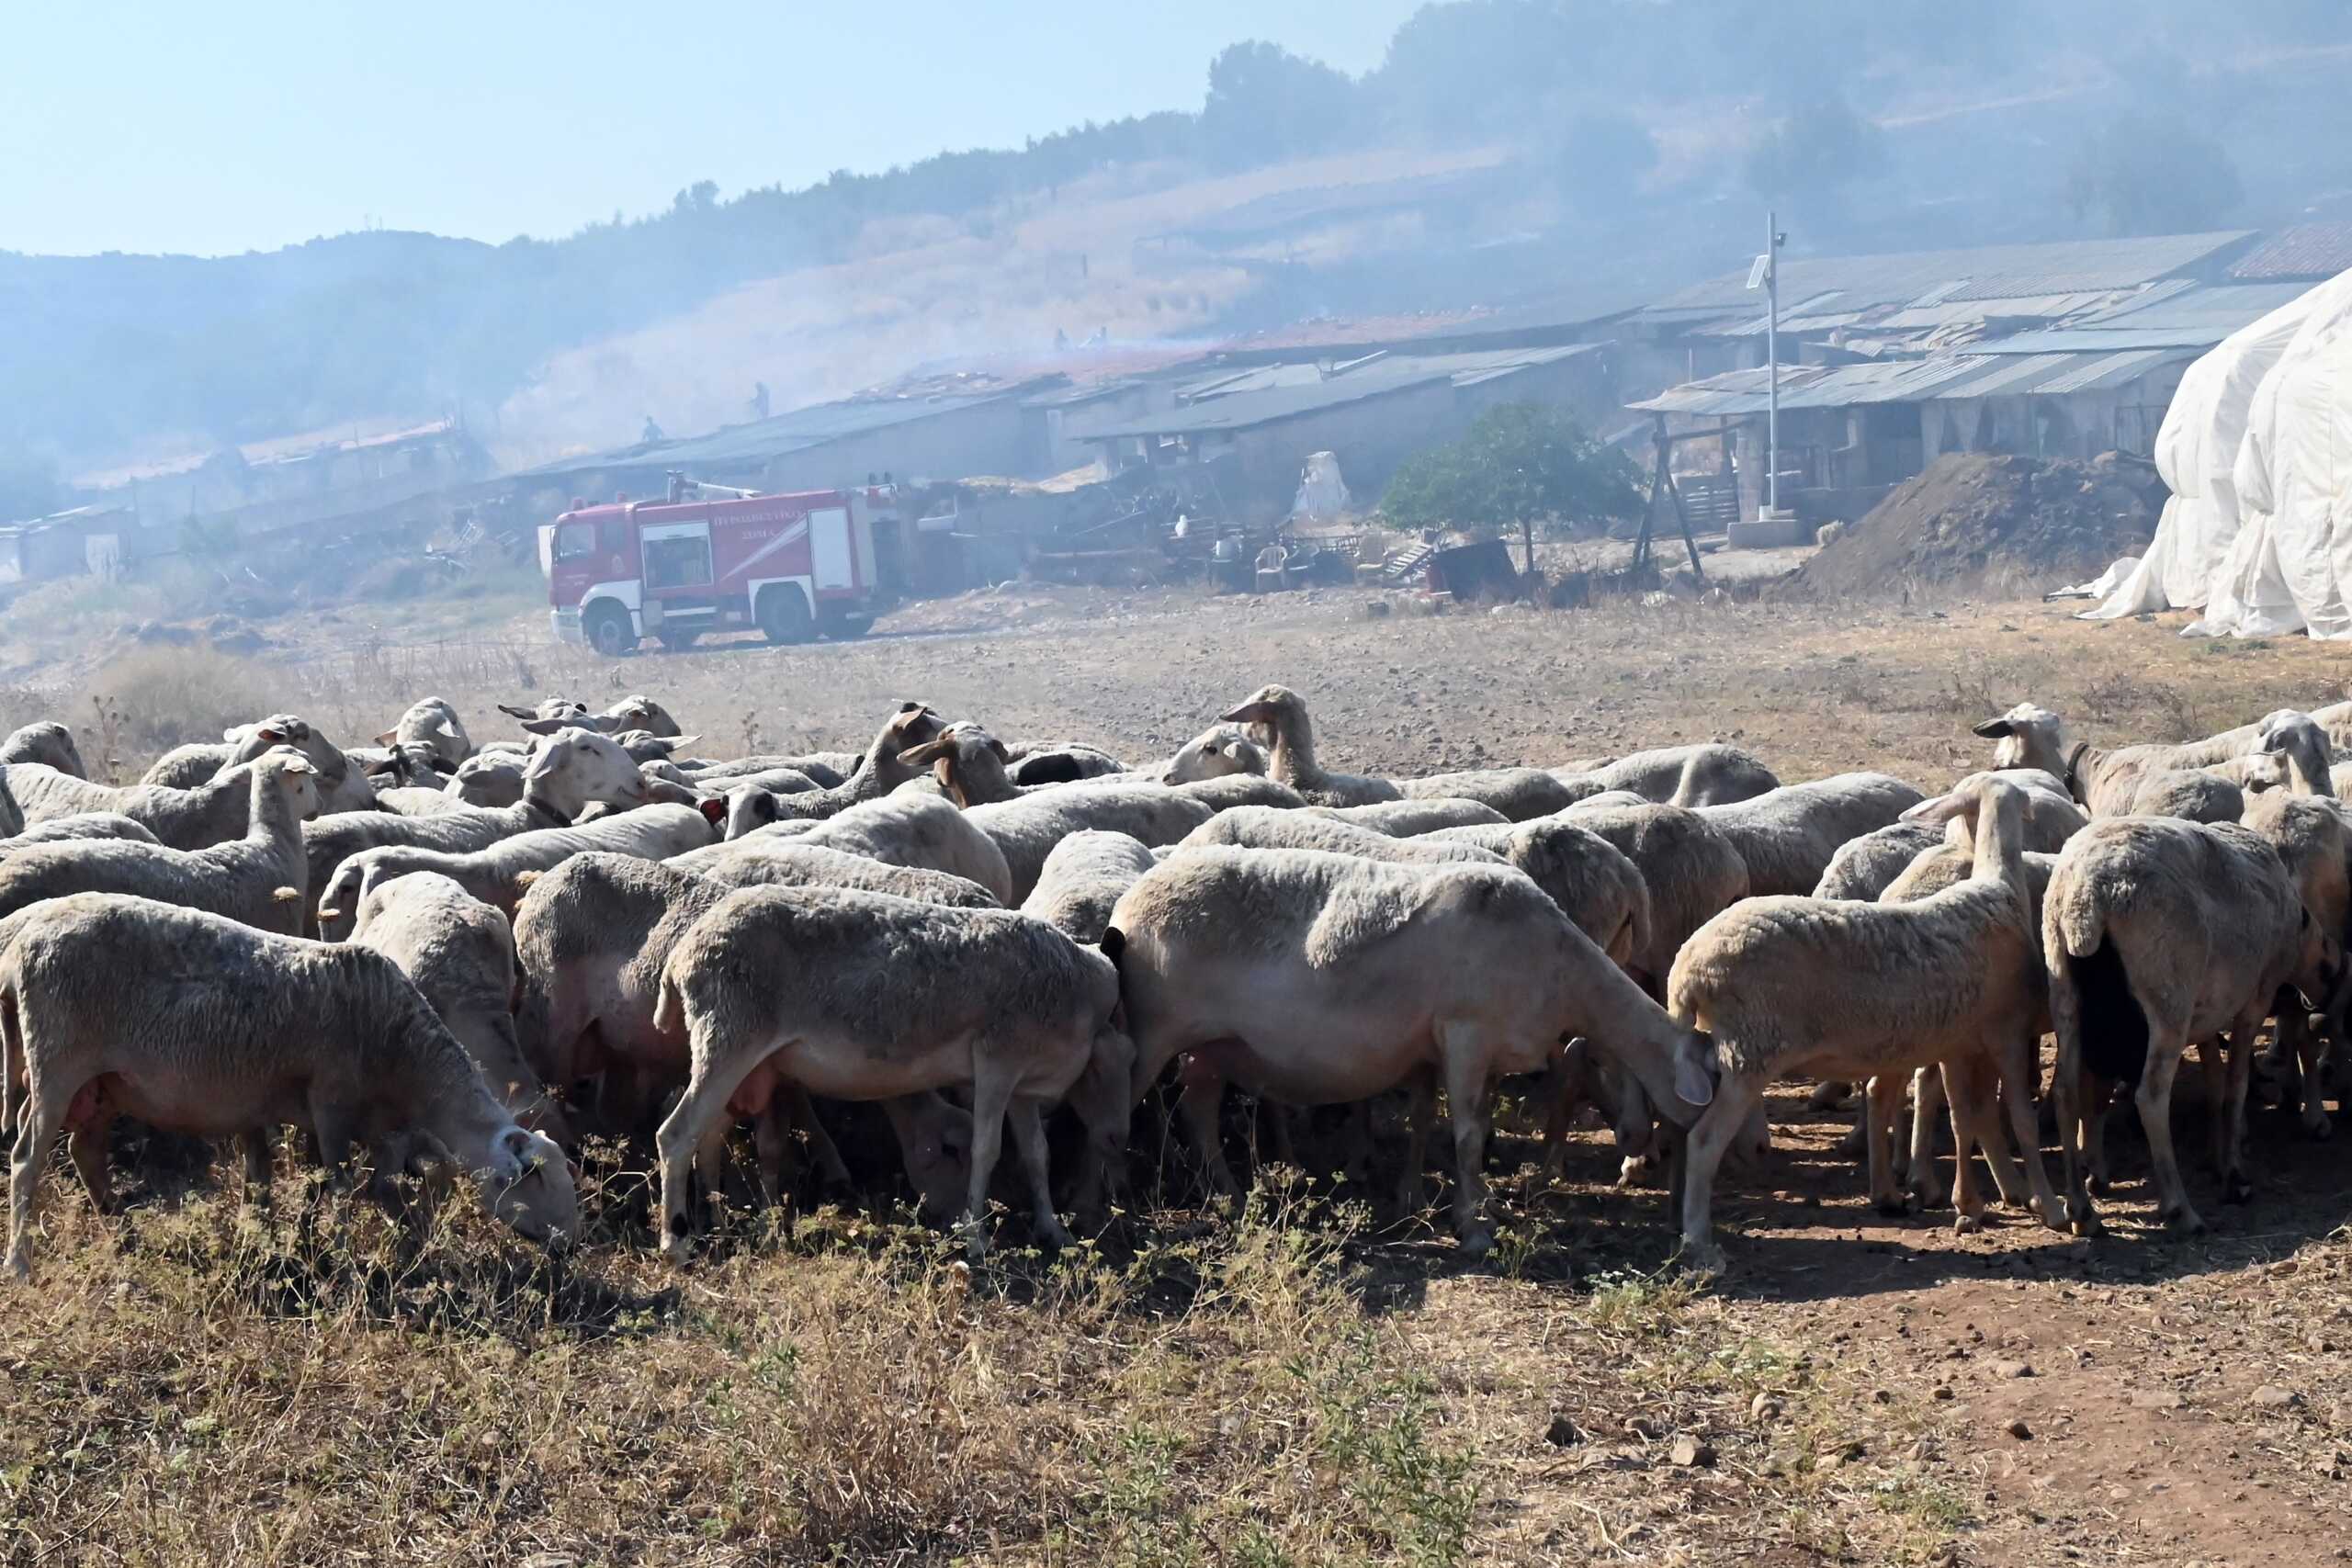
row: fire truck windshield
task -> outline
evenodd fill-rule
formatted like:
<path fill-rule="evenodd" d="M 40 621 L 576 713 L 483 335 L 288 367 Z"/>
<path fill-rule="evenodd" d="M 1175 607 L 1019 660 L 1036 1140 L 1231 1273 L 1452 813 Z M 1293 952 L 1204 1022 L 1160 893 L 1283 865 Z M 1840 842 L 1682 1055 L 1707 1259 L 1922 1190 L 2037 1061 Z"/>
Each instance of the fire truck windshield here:
<path fill-rule="evenodd" d="M 579 558 L 594 553 L 596 546 L 596 531 L 594 524 L 582 521 L 564 524 L 556 530 L 554 558 L 559 561 Z"/>

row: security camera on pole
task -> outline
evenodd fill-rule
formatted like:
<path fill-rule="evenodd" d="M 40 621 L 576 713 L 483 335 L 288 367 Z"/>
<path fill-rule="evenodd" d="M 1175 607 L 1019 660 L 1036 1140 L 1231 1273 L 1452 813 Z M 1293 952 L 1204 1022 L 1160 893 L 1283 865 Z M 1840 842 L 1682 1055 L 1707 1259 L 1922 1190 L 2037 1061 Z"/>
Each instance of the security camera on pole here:
<path fill-rule="evenodd" d="M 1760 547 L 1801 543 L 1804 536 L 1794 510 L 1781 507 L 1779 492 L 1780 464 L 1778 444 L 1778 256 L 1787 239 L 1778 226 L 1777 212 L 1768 213 L 1768 248 L 1753 262 L 1747 287 L 1765 288 L 1768 300 L 1767 336 L 1767 382 L 1768 402 L 1767 451 L 1764 500 L 1754 524 L 1739 528 L 1733 539 L 1737 544 Z"/>

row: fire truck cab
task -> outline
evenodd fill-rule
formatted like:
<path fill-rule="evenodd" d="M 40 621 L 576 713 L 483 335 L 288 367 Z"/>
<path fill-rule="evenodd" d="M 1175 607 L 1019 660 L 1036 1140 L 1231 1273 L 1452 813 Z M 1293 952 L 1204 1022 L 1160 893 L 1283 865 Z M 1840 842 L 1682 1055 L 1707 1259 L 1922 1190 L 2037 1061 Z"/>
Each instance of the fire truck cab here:
<path fill-rule="evenodd" d="M 758 629 L 776 645 L 864 635 L 881 606 L 873 525 L 878 515 L 896 520 L 894 487 L 774 494 L 698 483 L 673 475 L 666 500 L 574 506 L 540 529 L 541 563 L 548 582 L 555 636 L 617 658 L 650 636 L 678 650 L 709 632 Z"/>

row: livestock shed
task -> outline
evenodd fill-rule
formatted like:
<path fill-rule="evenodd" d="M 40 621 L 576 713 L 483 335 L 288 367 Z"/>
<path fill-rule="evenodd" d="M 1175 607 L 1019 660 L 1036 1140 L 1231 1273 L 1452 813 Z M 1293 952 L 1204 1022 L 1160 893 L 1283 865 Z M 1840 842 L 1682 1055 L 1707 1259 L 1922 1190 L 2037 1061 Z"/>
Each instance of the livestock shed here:
<path fill-rule="evenodd" d="M 1591 424 L 1614 413 L 1607 344 L 1577 344 L 1444 355 L 1367 354 L 1353 359 L 1288 360 L 1226 370 L 1182 385 L 1168 412 L 1088 428 L 1083 437 L 1102 449 L 1114 467 L 1215 465 L 1231 521 L 1261 525 L 1289 512 L 1306 460 L 1316 452 L 1334 452 L 1348 486 L 1358 494 L 1374 495 L 1404 459 L 1417 450 L 1459 437 L 1483 412 L 1505 402 L 1532 401 L 1559 406 Z"/>

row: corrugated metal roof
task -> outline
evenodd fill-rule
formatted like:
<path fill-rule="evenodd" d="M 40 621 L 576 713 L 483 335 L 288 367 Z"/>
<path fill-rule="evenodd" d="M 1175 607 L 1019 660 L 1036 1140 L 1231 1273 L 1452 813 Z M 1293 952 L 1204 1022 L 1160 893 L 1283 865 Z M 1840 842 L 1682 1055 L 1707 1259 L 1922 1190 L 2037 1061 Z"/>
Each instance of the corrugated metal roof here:
<path fill-rule="evenodd" d="M 2265 240 L 2228 268 L 2230 276 L 2248 280 L 2297 277 L 2318 281 L 2352 267 L 2352 221 L 2305 223 L 2288 228 Z"/>
<path fill-rule="evenodd" d="M 1781 259 L 1780 283 L 1783 298 L 1802 299 L 1836 290 L 1843 292 L 1842 308 L 1909 304 L 1942 291 L 1941 299 L 1985 300 L 2037 294 L 2102 291 L 2137 287 L 2189 268 L 2252 238 L 2253 231 L 2229 231 L 2196 234 L 1895 254 L 1871 256 Z M 1679 311 L 1714 305 L 1736 310 L 1753 304 L 1744 268 L 1657 300 L 1655 311 Z"/>
<path fill-rule="evenodd" d="M 1188 434 L 1238 430 L 1310 413 L 1442 380 L 1468 386 L 1599 351 L 1604 345 L 1585 344 L 1540 348 L 1432 355 L 1375 355 L 1340 367 L 1327 377 L 1316 364 L 1293 362 L 1261 367 L 1197 383 L 1179 394 L 1190 401 L 1168 412 L 1080 432 L 1081 439 Z"/>
<path fill-rule="evenodd" d="M 954 412 L 1016 396 L 1015 389 L 978 395 L 893 399 L 857 399 L 816 405 L 699 436 L 641 444 L 601 454 L 567 457 L 524 472 L 528 477 L 546 477 L 605 469 L 678 468 L 762 461 L 821 446 L 831 441 Z"/>
<path fill-rule="evenodd" d="M 2203 287 L 2167 292 L 2164 298 L 2128 300 L 2111 309 L 2083 319 L 2085 328 L 2143 331 L 2177 330 L 2193 333 L 2177 342 L 2214 342 L 2301 296 L 2312 286 L 2301 282 L 2274 282 Z M 2220 329 L 2210 337 L 2202 334 Z"/>
<path fill-rule="evenodd" d="M 2195 349 L 2161 348 L 2116 353 L 2052 353 L 1999 355 L 1973 353 L 1917 360 L 1830 366 L 1782 366 L 1779 402 L 1784 411 L 1996 396 L 2052 396 L 2119 387 L 2162 367 L 2195 357 Z M 1734 372 L 1679 387 L 1630 407 L 1646 411 L 1700 415 L 1746 415 L 1764 412 L 1769 405 L 1767 375 L 1761 367 Z"/>

